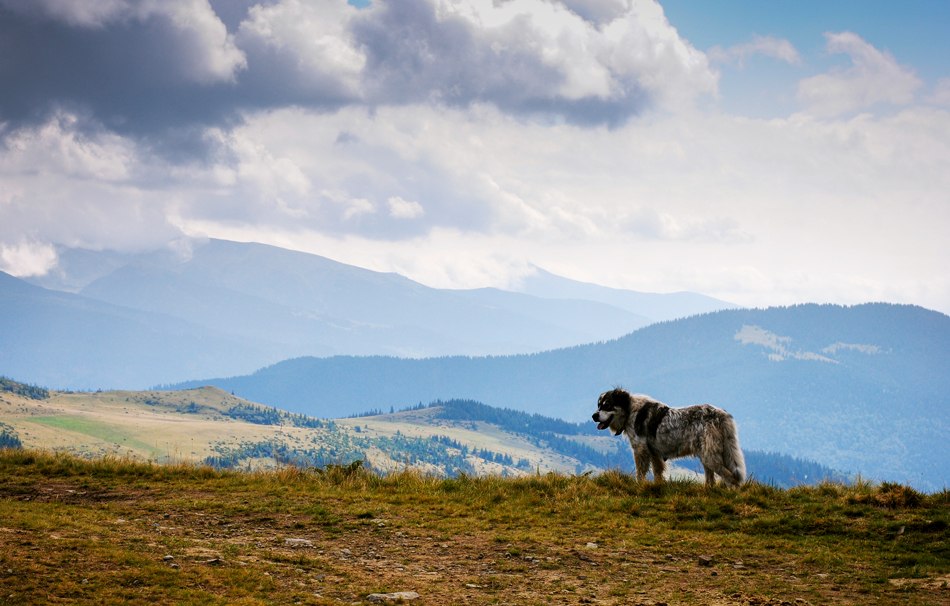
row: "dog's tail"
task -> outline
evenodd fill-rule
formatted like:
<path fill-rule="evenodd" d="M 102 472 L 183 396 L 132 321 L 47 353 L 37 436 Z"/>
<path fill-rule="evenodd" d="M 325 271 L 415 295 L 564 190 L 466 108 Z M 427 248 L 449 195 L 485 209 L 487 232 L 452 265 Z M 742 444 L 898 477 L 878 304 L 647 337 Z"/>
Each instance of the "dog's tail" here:
<path fill-rule="evenodd" d="M 738 434 L 735 422 L 731 415 L 727 415 L 721 426 L 723 453 L 722 451 L 723 463 L 728 470 L 734 474 L 738 484 L 744 483 L 746 477 L 746 468 L 743 453 L 739 444 L 738 438 Z"/>

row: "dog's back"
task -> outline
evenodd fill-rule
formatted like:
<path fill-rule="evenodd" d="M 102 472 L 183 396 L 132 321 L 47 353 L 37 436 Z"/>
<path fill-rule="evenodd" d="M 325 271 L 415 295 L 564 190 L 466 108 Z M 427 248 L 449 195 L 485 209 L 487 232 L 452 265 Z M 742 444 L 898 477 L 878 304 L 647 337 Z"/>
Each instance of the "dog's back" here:
<path fill-rule="evenodd" d="M 745 481 L 746 473 L 744 459 L 738 440 L 736 424 L 731 415 L 725 411 L 709 405 L 698 405 L 682 408 L 672 408 L 653 400 L 646 400 L 641 406 L 632 420 L 632 429 L 652 455 L 663 460 L 694 456 L 699 458 L 705 469 L 718 474 L 730 483 L 737 485 Z"/>

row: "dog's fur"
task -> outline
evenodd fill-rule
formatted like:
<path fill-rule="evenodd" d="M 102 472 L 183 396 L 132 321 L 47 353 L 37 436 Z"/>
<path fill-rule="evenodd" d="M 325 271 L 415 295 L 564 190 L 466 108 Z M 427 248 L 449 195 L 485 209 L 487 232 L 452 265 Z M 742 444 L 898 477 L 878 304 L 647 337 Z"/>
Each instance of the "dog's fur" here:
<path fill-rule="evenodd" d="M 662 481 L 666 459 L 697 456 L 704 467 L 707 485 L 713 485 L 717 474 L 730 484 L 738 486 L 745 480 L 746 474 L 744 457 L 738 442 L 736 425 L 731 415 L 723 410 L 709 405 L 699 405 L 675 409 L 642 394 L 632 395 L 618 387 L 601 395 L 598 400 L 598 410 L 591 416 L 601 430 L 609 428 L 613 435 L 626 434 L 634 453 L 638 480 L 643 480 L 652 462 L 654 480 Z"/>

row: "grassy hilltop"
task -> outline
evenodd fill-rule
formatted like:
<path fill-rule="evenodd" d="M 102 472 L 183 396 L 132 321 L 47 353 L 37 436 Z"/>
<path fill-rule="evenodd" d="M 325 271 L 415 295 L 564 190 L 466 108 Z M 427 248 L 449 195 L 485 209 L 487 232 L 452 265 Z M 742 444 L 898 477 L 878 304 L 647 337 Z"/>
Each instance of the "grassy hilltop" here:
<path fill-rule="evenodd" d="M 89 461 L 67 455 L 0 449 L 0 603 L 207 604 L 367 604 L 371 593 L 417 591 L 420 604 L 677 604 L 751 605 L 776 604 L 950 604 L 950 492 L 923 495 L 898 484 L 778 488 L 751 482 L 738 490 L 704 487 L 693 482 L 639 483 L 616 471 L 597 476 L 548 474 L 506 479 L 495 476 L 440 479 L 410 471 L 381 476 L 364 471 L 358 464 L 306 471 L 294 467 L 256 472 L 217 471 L 209 467 L 151 464 L 109 457 Z M 711 556 L 711 565 L 700 565 L 700 556 Z"/>
<path fill-rule="evenodd" d="M 437 401 L 387 413 L 377 410 L 352 418 L 324 420 L 259 405 L 210 386 L 178 391 L 56 392 L 0 378 L 0 447 L 22 447 L 68 453 L 87 458 L 109 455 L 162 463 L 183 462 L 249 470 L 289 463 L 305 468 L 363 460 L 367 467 L 382 474 L 409 469 L 429 474 L 453 476 L 460 474 L 516 476 L 537 472 L 581 473 L 616 468 L 631 470 L 634 462 L 627 441 L 596 430 L 592 422 L 579 424 L 509 409 L 498 409 L 470 400 Z M 814 462 L 759 451 L 745 450 L 748 473 L 766 483 L 788 486 L 829 478 L 846 481 L 848 476 Z M 695 459 L 670 462 L 670 477 L 695 477 L 702 472 Z"/>

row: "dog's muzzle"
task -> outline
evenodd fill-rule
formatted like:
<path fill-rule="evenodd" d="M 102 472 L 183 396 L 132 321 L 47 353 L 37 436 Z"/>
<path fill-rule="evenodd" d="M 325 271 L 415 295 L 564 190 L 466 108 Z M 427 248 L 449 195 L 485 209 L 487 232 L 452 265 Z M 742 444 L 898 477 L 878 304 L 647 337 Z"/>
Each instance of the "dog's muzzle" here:
<path fill-rule="evenodd" d="M 597 430 L 603 430 L 608 428 L 612 418 L 612 414 L 607 420 L 602 420 L 602 414 L 600 410 L 592 415 L 592 419 L 596 422 L 598 422 Z"/>

